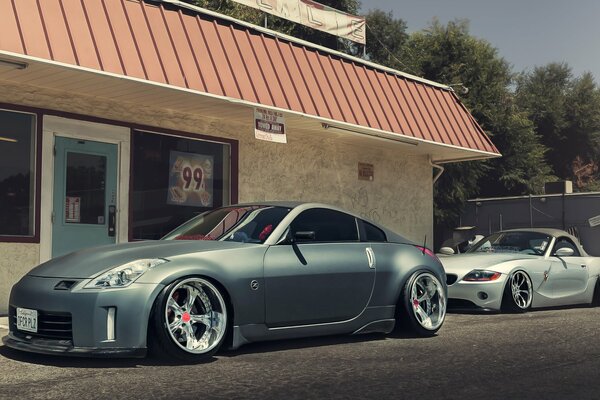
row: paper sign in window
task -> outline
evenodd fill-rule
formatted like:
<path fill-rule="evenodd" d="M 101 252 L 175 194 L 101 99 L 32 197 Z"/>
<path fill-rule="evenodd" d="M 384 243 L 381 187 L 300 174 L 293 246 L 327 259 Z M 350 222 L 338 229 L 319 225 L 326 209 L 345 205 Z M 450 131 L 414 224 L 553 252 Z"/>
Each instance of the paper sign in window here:
<path fill-rule="evenodd" d="M 79 223 L 81 220 L 81 197 L 73 197 L 67 196 L 65 202 L 65 222 L 72 223 Z"/>
<path fill-rule="evenodd" d="M 170 156 L 169 188 L 167 194 L 167 203 L 174 205 L 208 207 L 213 207 L 213 174 L 214 160 L 212 156 L 185 152 L 171 151 Z"/>

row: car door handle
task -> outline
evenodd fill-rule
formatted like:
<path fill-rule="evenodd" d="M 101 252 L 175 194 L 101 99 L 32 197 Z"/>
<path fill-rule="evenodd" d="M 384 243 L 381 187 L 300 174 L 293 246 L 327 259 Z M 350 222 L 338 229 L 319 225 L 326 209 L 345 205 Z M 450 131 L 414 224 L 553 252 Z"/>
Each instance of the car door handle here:
<path fill-rule="evenodd" d="M 366 249 L 366 253 L 368 261 L 369 268 L 374 269 L 375 267 L 376 262 L 374 253 L 371 247 L 367 247 Z"/>

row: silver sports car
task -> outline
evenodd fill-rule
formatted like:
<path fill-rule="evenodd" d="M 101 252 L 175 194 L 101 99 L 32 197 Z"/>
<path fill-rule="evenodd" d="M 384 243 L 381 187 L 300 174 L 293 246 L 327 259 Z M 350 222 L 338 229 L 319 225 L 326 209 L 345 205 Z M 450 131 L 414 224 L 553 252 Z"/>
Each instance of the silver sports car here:
<path fill-rule="evenodd" d="M 432 252 L 382 227 L 336 208 L 319 204 L 297 203 L 266 203 L 230 206 L 201 214 L 176 229 L 161 240 L 114 245 L 84 250 L 51 260 L 35 268 L 13 287 L 9 303 L 10 333 L 2 339 L 7 346 L 26 351 L 53 354 L 110 356 L 144 356 L 148 347 L 160 355 L 194 362 L 210 357 L 223 345 L 233 348 L 254 341 L 347 333 L 390 332 L 398 325 L 421 335 L 432 335 L 441 327 L 445 317 L 447 297 L 446 277 L 440 262 Z"/>
<path fill-rule="evenodd" d="M 449 306 L 460 308 L 474 308 L 522 312 L 532 308 L 560 306 L 578 304 L 597 304 L 600 293 L 599 284 L 600 258 L 588 256 L 577 239 L 566 232 L 554 229 L 520 229 L 498 232 L 480 240 L 465 253 L 441 258 L 447 275 Z M 448 249 L 442 249 L 442 253 L 449 253 Z"/>

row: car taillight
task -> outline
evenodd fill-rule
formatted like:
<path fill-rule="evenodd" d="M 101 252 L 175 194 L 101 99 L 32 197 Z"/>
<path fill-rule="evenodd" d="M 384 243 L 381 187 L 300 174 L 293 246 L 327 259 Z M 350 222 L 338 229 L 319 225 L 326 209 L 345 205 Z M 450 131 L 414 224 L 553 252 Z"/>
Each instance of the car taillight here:
<path fill-rule="evenodd" d="M 427 255 L 431 257 L 438 262 L 441 263 L 438 257 L 429 249 L 425 247 L 416 245 L 414 246 L 422 253 Z"/>

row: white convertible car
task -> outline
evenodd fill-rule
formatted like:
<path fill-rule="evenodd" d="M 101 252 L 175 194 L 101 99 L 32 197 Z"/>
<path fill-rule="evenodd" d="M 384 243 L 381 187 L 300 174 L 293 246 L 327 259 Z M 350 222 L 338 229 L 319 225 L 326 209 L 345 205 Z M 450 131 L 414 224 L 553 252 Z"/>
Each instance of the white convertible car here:
<path fill-rule="evenodd" d="M 464 309 L 478 309 L 500 311 L 524 312 L 531 308 L 549 307 L 580 304 L 598 304 L 600 295 L 599 283 L 600 258 L 589 256 L 575 237 L 561 230 L 553 229 L 519 229 L 498 232 L 480 240 L 465 253 L 440 258 L 447 274 L 448 292 L 448 307 Z M 446 255 L 453 254 L 452 249 L 442 248 L 440 252 Z"/>

